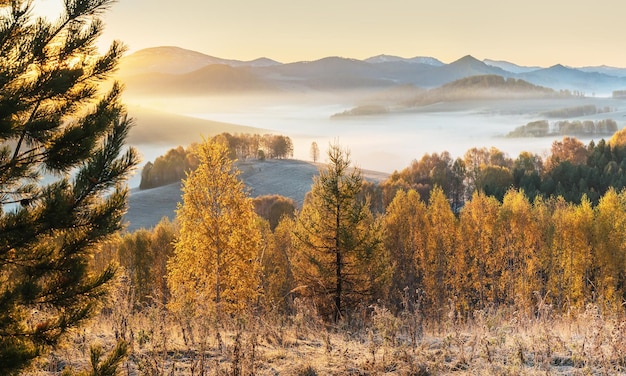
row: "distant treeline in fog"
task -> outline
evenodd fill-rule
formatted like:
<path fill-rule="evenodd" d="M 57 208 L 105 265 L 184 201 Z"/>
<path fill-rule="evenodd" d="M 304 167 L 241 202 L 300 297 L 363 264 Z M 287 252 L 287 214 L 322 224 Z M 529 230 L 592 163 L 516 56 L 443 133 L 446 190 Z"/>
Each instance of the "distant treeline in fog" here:
<path fill-rule="evenodd" d="M 521 79 L 507 78 L 497 75 L 478 75 L 459 79 L 439 87 L 428 90 L 409 90 L 404 87 L 402 91 L 392 92 L 396 97 L 395 103 L 388 107 L 379 103 L 370 103 L 356 107 L 331 116 L 335 118 L 340 117 L 376 115 L 388 113 L 394 108 L 401 109 L 407 109 L 430 105 L 442 102 L 450 102 L 470 100 L 485 100 L 547 98 L 569 98 L 582 96 L 582 93 L 565 90 L 556 91 L 550 88 L 532 84 Z M 378 102 L 386 102 L 381 97 Z"/>
<path fill-rule="evenodd" d="M 281 159 L 293 157 L 293 144 L 290 138 L 282 135 L 232 134 L 224 132 L 216 137 L 228 146 L 231 159 L 248 159 L 255 158 L 260 160 L 269 159 Z M 199 164 L 194 152 L 196 145 L 193 144 L 186 148 L 179 146 L 170 150 L 164 155 L 157 157 L 154 162 L 147 162 L 141 173 L 140 189 L 154 188 L 179 181 L 184 178 L 186 172 L 195 169 Z"/>
<path fill-rule="evenodd" d="M 613 135 L 618 129 L 616 120 L 610 119 L 605 119 L 594 122 L 590 120 L 558 121 L 552 125 L 546 120 L 542 120 L 530 122 L 525 125 L 518 127 L 507 135 L 507 137 L 543 137 L 559 135 L 568 136 Z"/>
<path fill-rule="evenodd" d="M 570 107 L 554 110 L 543 112 L 546 117 L 555 118 L 567 118 L 584 116 L 593 115 L 595 114 L 612 112 L 614 110 L 607 106 L 600 108 L 594 105 L 584 105 L 578 106 Z"/>
<path fill-rule="evenodd" d="M 560 196 L 568 202 L 580 203 L 585 196 L 594 205 L 611 186 L 618 191 L 626 187 L 626 128 L 613 134 L 609 141 L 601 140 L 596 143 L 592 141 L 587 145 L 575 138 L 567 137 L 553 143 L 550 153 L 545 159 L 537 154 L 522 152 L 515 159 L 496 148 L 471 148 L 461 157 L 455 159 L 446 151 L 424 155 L 404 169 L 393 173 L 382 183 L 365 182 L 363 195 L 369 196 L 373 212 L 383 213 L 398 190 L 415 189 L 426 202 L 429 198 L 431 190 L 437 186 L 441 188 L 455 211 L 459 211 L 476 190 L 501 200 L 509 189 L 519 189 L 531 200 L 540 197 L 547 198 Z M 185 172 L 196 167 L 198 162 L 192 155 L 193 145 L 185 149 L 180 146 L 157 158 L 154 164 L 149 162 L 143 169 L 141 188 L 147 188 L 179 181 L 185 176 Z M 284 136 L 266 135 L 231 135 L 226 133 L 219 136 L 229 145 L 231 157 L 240 159 L 261 158 L 263 153 L 271 158 L 285 158 L 293 152 L 290 139 Z M 251 152 L 259 142 L 256 156 Z"/>
<path fill-rule="evenodd" d="M 365 194 L 369 196 L 373 212 L 383 213 L 398 190 L 415 189 L 423 200 L 428 201 L 432 190 L 436 187 L 441 187 L 454 211 L 458 212 L 476 190 L 501 200 L 510 189 L 517 189 L 523 192 L 531 201 L 539 197 L 544 198 L 562 197 L 566 202 L 581 203 L 585 196 L 594 206 L 610 187 L 618 191 L 626 188 L 626 130 L 620 130 L 609 141 L 601 140 L 596 143 L 591 141 L 587 146 L 575 138 L 567 137 L 553 143 L 550 153 L 544 160 L 540 155 L 522 151 L 515 160 L 496 147 L 488 148 L 471 148 L 461 157 L 453 159 L 449 152 L 426 154 L 419 160 L 415 160 L 407 167 L 390 175 L 388 179 L 380 184 L 365 183 Z"/>

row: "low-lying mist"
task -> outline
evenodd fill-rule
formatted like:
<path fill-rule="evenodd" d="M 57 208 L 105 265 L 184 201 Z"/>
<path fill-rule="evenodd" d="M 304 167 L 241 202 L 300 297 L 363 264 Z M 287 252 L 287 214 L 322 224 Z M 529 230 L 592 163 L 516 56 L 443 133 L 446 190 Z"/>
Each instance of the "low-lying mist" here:
<path fill-rule="evenodd" d="M 136 118 L 137 125 L 131 132 L 129 142 L 143 154 L 144 163 L 178 145 L 185 145 L 222 132 L 239 133 L 279 133 L 290 137 L 294 144 L 294 159 L 310 160 L 310 147 L 313 140 L 319 145 L 323 156 L 329 143 L 337 142 L 350 150 L 353 163 L 363 169 L 387 172 L 403 169 L 414 159 L 419 159 L 426 153 L 449 151 L 453 157 L 461 157 L 469 148 L 494 146 L 515 158 L 522 150 L 546 156 L 553 141 L 562 139 L 562 136 L 534 138 L 505 138 L 507 134 L 519 126 L 545 117 L 546 111 L 587 104 L 613 108 L 614 112 L 588 116 L 583 119 L 613 118 L 617 121 L 619 130 L 625 125 L 626 103 L 615 99 L 597 98 L 479 100 L 435 103 L 427 106 L 377 115 L 344 117 L 337 119 L 330 116 L 353 107 L 370 94 L 356 92 L 315 94 L 308 92 L 301 95 L 278 96 L 172 97 L 128 98 L 131 115 Z M 131 180 L 131 187 L 138 186 L 138 178 Z M 591 139 L 581 139 L 585 144 Z"/>

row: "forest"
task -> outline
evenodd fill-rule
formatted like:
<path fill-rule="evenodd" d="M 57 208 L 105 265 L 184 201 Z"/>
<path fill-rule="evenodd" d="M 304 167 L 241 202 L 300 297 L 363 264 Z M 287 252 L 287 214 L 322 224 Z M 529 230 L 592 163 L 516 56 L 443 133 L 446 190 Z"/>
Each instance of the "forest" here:
<path fill-rule="evenodd" d="M 122 84 L 109 79 L 126 47 L 116 41 L 99 57 L 94 43 L 104 28 L 100 17 L 113 0 L 67 0 L 57 22 L 33 17 L 32 1 L 0 1 L 0 294 L 0 375 L 250 375 L 387 374 L 426 375 L 462 372 L 499 375 L 560 373 L 609 374 L 626 373 L 626 196 L 625 185 L 626 129 L 615 133 L 610 140 L 586 145 L 571 137 L 555 142 L 547 159 L 525 152 L 513 160 L 496 148 L 473 148 L 455 160 L 447 152 L 427 154 L 379 185 L 366 181 L 351 159 L 349 149 L 332 143 L 301 208 L 283 196 L 249 197 L 234 158 L 290 158 L 294 149 L 288 136 L 216 134 L 189 148 L 176 148 L 144 169 L 147 186 L 182 179 L 182 200 L 172 220 L 165 218 L 153 228 L 126 233 L 122 222 L 130 192 L 126 182 L 139 162 L 138 152 L 124 144 L 134 123 L 121 100 Z M 320 149 L 313 143 L 310 154 L 316 163 Z M 525 82 L 508 80 L 503 84 L 527 87 Z"/>
<path fill-rule="evenodd" d="M 496 149 L 470 149 L 462 159 L 452 160 L 448 153 L 426 155 L 380 184 L 367 183 L 349 164 L 349 152 L 331 144 L 330 163 L 315 181 L 303 207 L 296 211 L 293 202 L 279 196 L 264 196 L 250 200 L 263 222 L 268 221 L 263 243 L 275 246 L 262 249 L 278 276 L 266 275 L 261 279 L 271 282 L 279 291 L 264 290 L 267 303 L 283 312 L 291 312 L 291 291 L 299 286 L 313 286 L 306 276 L 326 287 L 311 296 L 326 318 L 350 317 L 357 306 L 383 301 L 396 311 L 401 309 L 403 296 L 408 291 L 412 300 L 419 297 L 427 319 L 441 320 L 446 302 L 455 300 L 454 310 L 463 320 L 471 317 L 472 312 L 489 307 L 512 307 L 533 316 L 538 298 L 552 305 L 561 313 L 593 302 L 617 311 L 626 297 L 626 256 L 622 250 L 621 217 L 625 204 L 623 170 L 624 147 L 621 143 L 622 130 L 607 143 L 603 140 L 586 146 L 571 137 L 554 142 L 551 155 L 544 162 L 539 156 L 523 153 L 514 161 Z M 122 236 L 110 249 L 108 255 L 129 270 L 137 289 L 140 302 L 154 295 L 151 290 L 155 286 L 165 286 L 165 268 L 151 269 L 155 258 L 164 264 L 172 253 L 149 249 L 150 229 Z M 331 290 L 320 274 L 330 272 L 332 261 L 319 259 L 330 249 L 343 247 L 345 240 L 346 258 L 336 265 L 357 268 L 348 274 L 356 281 L 343 281 L 349 286 L 368 286 L 368 291 L 352 292 L 334 286 L 335 294 L 346 294 L 346 310 L 325 300 Z M 338 233 L 347 237 L 336 245 L 323 245 Z M 336 211 L 324 221 L 325 209 Z M 231 150 L 227 146 L 223 158 L 229 158 Z M 172 229 L 170 243 L 177 241 Z M 220 143 L 219 136 L 208 143 Z M 158 295 L 169 296 L 165 288 Z M 367 283 L 358 278 L 374 278 Z M 335 194 L 334 201 L 324 195 Z M 330 282 L 335 277 L 325 275 Z"/>
<path fill-rule="evenodd" d="M 626 192 L 609 184 L 592 198 L 579 190 L 569 192 L 571 200 L 553 192 L 535 192 L 532 196 L 513 184 L 527 172 L 545 182 L 553 171 L 564 168 L 593 170 L 603 159 L 604 169 L 586 175 L 605 181 L 609 162 L 617 164 L 624 150 L 621 131 L 613 139 L 585 146 L 573 138 L 557 141 L 545 163 L 537 156 L 523 154 L 513 161 L 495 149 L 471 149 L 462 160 L 450 161 L 446 153 L 427 155 L 377 186 L 364 180 L 359 169 L 352 166 L 349 150 L 331 144 L 327 157 L 330 163 L 320 169 L 302 208 L 296 211 L 292 202 L 279 196 L 247 198 L 223 138 L 211 139 L 193 149 L 200 165 L 184 180 L 183 201 L 173 222 L 165 219 L 154 228 L 121 235 L 106 244 L 95 260 L 94 268 L 103 268 L 113 259 L 119 264 L 130 288 L 129 311 L 140 314 L 161 306 L 194 344 L 208 332 L 219 337 L 233 320 L 247 320 L 251 317 L 297 321 L 304 309 L 326 327 L 353 331 L 385 319 L 385 325 L 402 325 L 391 332 L 407 336 L 399 342 L 415 346 L 426 333 L 437 333 L 498 316 L 526 323 L 554 323 L 557 318 L 583 318 L 596 308 L 602 317 L 621 317 L 626 294 Z M 500 195 L 488 193 L 491 170 L 508 172 L 510 176 Z M 611 352 L 609 369 L 624 371 L 623 359 Z M 581 367 L 594 365 L 592 358 L 576 363 Z M 450 171 L 466 171 L 455 179 Z M 467 168 L 473 160 L 475 170 Z"/>

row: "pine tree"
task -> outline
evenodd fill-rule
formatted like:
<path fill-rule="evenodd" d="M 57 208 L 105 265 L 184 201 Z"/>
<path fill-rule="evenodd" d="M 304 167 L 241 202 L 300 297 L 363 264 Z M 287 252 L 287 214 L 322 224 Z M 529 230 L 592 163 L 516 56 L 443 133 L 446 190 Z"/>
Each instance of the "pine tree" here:
<path fill-rule="evenodd" d="M 122 185 L 130 171 L 136 164 L 137 158 L 132 148 L 122 155 L 122 148 L 131 124 L 120 101 L 120 87 L 117 83 L 98 101 L 100 86 L 115 66 L 123 51 L 120 43 L 114 43 L 104 55 L 97 57 L 94 43 L 103 28 L 99 16 L 113 0 L 65 0 L 65 10 L 58 20 L 32 19 L 32 1 L 14 0 L 0 3 L 0 316 L 0 374 L 17 373 L 32 360 L 57 343 L 64 333 L 80 324 L 93 313 L 106 290 L 105 285 L 115 274 L 111 266 L 98 275 L 89 271 L 88 263 L 95 246 L 121 227 L 120 221 L 126 205 L 127 189 Z"/>
<path fill-rule="evenodd" d="M 177 216 L 180 226 L 180 235 L 175 244 L 174 255 L 168 264 L 168 284 L 171 295 L 170 308 L 187 319 L 203 316 L 214 319 L 218 324 L 225 314 L 241 314 L 249 304 L 256 301 L 260 287 L 259 271 L 260 267 L 258 256 L 259 252 L 260 234 L 251 200 L 244 191 L 243 183 L 237 178 L 239 171 L 233 167 L 228 148 L 217 140 L 209 140 L 198 147 L 196 151 L 200 164 L 183 182 L 183 203 L 178 207 Z"/>
<path fill-rule="evenodd" d="M 295 232 L 296 248 L 294 264 L 297 266 L 296 277 L 301 284 L 308 286 L 318 300 L 323 315 L 329 314 L 335 322 L 344 316 L 348 307 L 353 307 L 359 301 L 365 302 L 378 292 L 384 276 L 383 267 L 386 263 L 386 258 L 382 252 L 382 240 L 380 232 L 380 225 L 375 222 L 367 202 L 358 199 L 363 180 L 360 170 L 352 167 L 348 152 L 335 145 L 331 145 L 328 154 L 330 163 L 314 180 L 311 192 L 298 218 Z"/>

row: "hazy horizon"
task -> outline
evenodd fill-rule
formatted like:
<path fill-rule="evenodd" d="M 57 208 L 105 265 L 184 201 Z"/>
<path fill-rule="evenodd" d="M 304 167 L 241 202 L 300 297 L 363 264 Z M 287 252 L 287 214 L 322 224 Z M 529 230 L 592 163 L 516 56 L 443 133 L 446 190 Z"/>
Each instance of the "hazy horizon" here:
<path fill-rule="evenodd" d="M 626 67 L 626 51 L 623 47 L 621 15 L 626 11 L 626 3 L 620 0 L 599 0 L 593 3 L 584 2 L 527 0 L 513 4 L 494 0 L 478 0 L 471 2 L 456 0 L 438 3 L 422 0 L 408 2 L 400 0 L 363 2 L 354 0 L 303 2 L 291 2 L 286 0 L 210 2 L 183 0 L 176 2 L 161 0 L 120 0 L 102 15 L 107 27 L 98 44 L 103 49 L 114 39 L 123 40 L 131 52 L 155 46 L 177 46 L 219 57 L 242 60 L 266 57 L 282 62 L 309 61 L 328 56 L 362 59 L 382 54 L 406 57 L 431 56 L 448 63 L 466 55 L 471 55 L 479 59 L 507 60 L 523 66 L 551 66 L 557 64 L 580 67 L 604 65 Z M 39 12 L 48 15 L 56 15 L 63 0 L 41 0 L 37 5 Z"/>

